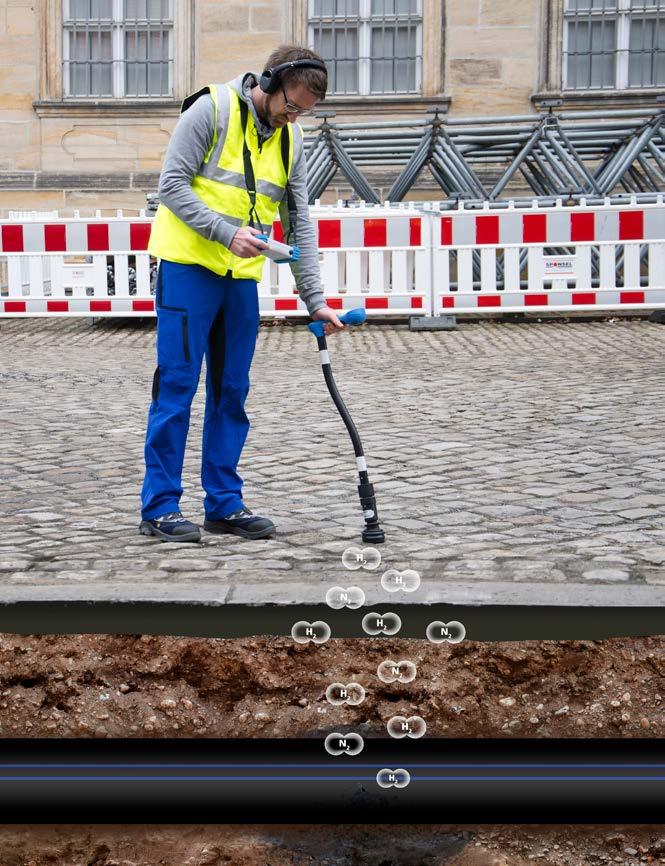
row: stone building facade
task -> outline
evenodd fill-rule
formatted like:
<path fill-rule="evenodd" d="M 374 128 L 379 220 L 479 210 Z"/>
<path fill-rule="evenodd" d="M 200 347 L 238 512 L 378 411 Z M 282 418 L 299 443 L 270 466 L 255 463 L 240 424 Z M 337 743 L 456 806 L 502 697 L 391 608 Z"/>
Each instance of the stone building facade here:
<path fill-rule="evenodd" d="M 267 54 L 281 42 L 317 45 L 315 39 L 339 38 L 340 29 L 348 28 L 358 55 L 371 55 L 359 65 L 347 57 L 339 66 L 363 81 L 364 94 L 341 92 L 327 96 L 325 108 L 336 111 L 337 122 L 358 122 L 423 116 L 429 107 L 443 108 L 453 117 L 536 113 L 546 99 L 561 98 L 565 107 L 656 105 L 663 88 L 665 45 L 665 0 L 643 0 L 641 79 L 636 78 L 634 60 L 619 69 L 621 57 L 635 50 L 632 42 L 620 45 L 630 7 L 628 0 L 246 0 L 53 0 L 0 0 L 0 208 L 49 210 L 137 208 L 144 205 L 146 191 L 154 190 L 165 151 L 183 96 L 209 81 L 225 81 L 246 70 L 260 71 Z M 417 70 L 404 73 L 413 92 L 396 92 L 392 78 L 382 92 L 366 92 L 375 73 L 369 40 L 380 37 L 374 20 L 379 4 L 383 46 L 413 39 Z M 116 72 L 119 66 L 140 55 L 148 41 L 153 45 L 151 57 L 165 58 L 162 92 L 148 96 L 128 94 Z M 85 64 L 86 41 L 113 63 L 113 82 L 97 86 L 97 93 L 85 93 L 85 75 L 94 76 L 100 70 Z M 71 18 L 100 15 L 106 10 L 114 21 L 76 32 Z M 152 25 L 140 23 L 159 7 L 162 11 L 159 33 L 143 34 Z M 429 177 L 409 197 L 439 197 Z M 330 187 L 323 201 L 334 200 L 346 192 L 342 181 Z M 133 33 L 123 34 L 125 11 L 134 14 Z M 140 77 L 149 67 L 135 62 L 131 74 Z M 411 15 L 413 28 L 397 31 Z M 650 37 L 652 51 L 643 49 Z"/>

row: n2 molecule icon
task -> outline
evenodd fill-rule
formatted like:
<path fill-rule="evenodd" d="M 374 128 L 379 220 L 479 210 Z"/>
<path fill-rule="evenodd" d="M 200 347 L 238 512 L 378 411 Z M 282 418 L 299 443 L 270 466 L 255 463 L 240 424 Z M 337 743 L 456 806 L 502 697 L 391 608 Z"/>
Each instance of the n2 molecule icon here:
<path fill-rule="evenodd" d="M 466 632 L 464 625 L 460 622 L 456 621 L 451 621 L 447 623 L 439 621 L 434 621 L 429 624 L 426 631 L 426 635 L 429 641 L 436 644 L 447 642 L 451 644 L 455 644 L 460 642 L 464 639 Z"/>
<path fill-rule="evenodd" d="M 406 660 L 397 662 L 387 659 L 378 666 L 377 671 L 377 677 L 384 683 L 391 683 L 395 682 L 406 683 L 412 682 L 416 678 L 417 672 L 416 666 L 413 662 Z"/>
<path fill-rule="evenodd" d="M 353 757 L 361 752 L 364 746 L 364 740 L 359 734 L 355 733 L 339 734 L 341 733 L 332 733 L 327 736 L 324 743 L 326 751 L 333 756 L 345 755 L 349 757 Z"/>
<path fill-rule="evenodd" d="M 363 590 L 357 586 L 353 586 L 346 588 L 335 586 L 328 590 L 326 594 L 326 602 L 328 606 L 334 609 L 340 609 L 346 607 L 352 609 L 360 608 L 365 603 L 365 594 Z"/>

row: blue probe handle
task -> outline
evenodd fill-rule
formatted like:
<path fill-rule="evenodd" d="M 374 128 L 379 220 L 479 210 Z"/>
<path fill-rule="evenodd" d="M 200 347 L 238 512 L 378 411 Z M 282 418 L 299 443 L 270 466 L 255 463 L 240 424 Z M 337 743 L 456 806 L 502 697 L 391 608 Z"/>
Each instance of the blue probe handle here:
<path fill-rule="evenodd" d="M 339 316 L 340 321 L 347 325 L 363 324 L 366 320 L 366 310 L 363 308 L 355 308 Z M 308 324 L 309 330 L 317 337 L 322 337 L 324 334 L 324 327 L 326 323 L 323 321 L 316 321 Z"/>
<path fill-rule="evenodd" d="M 355 325 L 364 323 L 366 320 L 366 312 L 365 308 L 355 308 L 347 312 L 338 318 L 345 324 L 350 325 Z"/>

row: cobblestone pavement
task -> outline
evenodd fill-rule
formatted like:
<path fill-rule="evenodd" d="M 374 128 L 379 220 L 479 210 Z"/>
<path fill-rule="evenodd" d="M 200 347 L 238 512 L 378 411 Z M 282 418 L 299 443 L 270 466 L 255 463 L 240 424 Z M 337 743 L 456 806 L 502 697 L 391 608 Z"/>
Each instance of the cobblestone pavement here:
<path fill-rule="evenodd" d="M 423 584 L 411 600 L 543 604 L 665 604 L 665 327 L 636 319 L 592 322 L 467 323 L 454 333 L 410 333 L 405 325 L 373 325 L 343 333 L 329 340 L 336 380 L 362 435 L 388 541 L 381 549 L 384 566 L 418 569 Z M 188 599 L 234 603 L 321 602 L 329 585 L 363 585 L 371 602 L 396 600 L 379 587 L 378 573 L 344 570 L 340 555 L 349 544 L 361 545 L 355 466 L 349 439 L 324 385 L 313 337 L 300 325 L 265 326 L 260 330 L 247 409 L 253 424 L 241 464 L 247 505 L 278 523 L 278 538 L 260 542 L 206 535 L 201 545 L 163 544 L 137 535 L 144 432 L 154 363 L 154 322 L 130 320 L 0 320 L 2 394 L 0 467 L 4 517 L 0 549 L 0 599 Z M 182 509 L 190 518 L 203 519 L 199 474 L 203 381 L 194 406 L 185 470 Z"/>

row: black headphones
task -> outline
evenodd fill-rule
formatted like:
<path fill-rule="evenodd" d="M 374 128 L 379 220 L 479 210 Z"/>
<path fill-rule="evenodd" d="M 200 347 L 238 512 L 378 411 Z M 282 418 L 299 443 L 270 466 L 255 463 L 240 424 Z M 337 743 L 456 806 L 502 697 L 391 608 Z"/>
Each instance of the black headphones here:
<path fill-rule="evenodd" d="M 296 60 L 273 67 L 267 68 L 263 72 L 259 81 L 259 85 L 262 91 L 268 94 L 276 92 L 283 71 L 296 68 L 314 68 L 319 69 L 327 73 L 327 69 L 324 63 L 317 60 L 309 59 Z"/>

